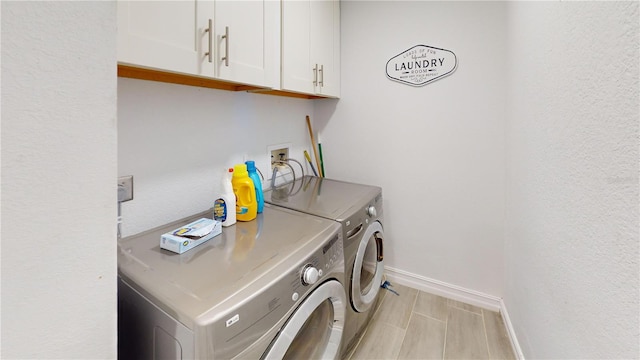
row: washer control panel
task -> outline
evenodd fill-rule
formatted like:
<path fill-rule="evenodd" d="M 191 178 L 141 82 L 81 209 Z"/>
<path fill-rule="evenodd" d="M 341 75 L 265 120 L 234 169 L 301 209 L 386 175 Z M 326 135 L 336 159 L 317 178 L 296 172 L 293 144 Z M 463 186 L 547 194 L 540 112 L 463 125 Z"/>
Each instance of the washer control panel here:
<path fill-rule="evenodd" d="M 341 232 L 336 232 L 332 238 L 327 242 L 311 256 L 307 259 L 298 271 L 291 274 L 299 279 L 299 284 L 303 286 L 315 285 L 327 273 L 331 271 L 331 269 L 337 262 L 342 260 L 343 253 L 342 234 Z"/>
<path fill-rule="evenodd" d="M 244 350 L 273 326 L 285 317 L 286 313 L 296 308 L 301 301 L 320 284 L 336 273 L 344 273 L 343 242 L 343 236 L 337 223 L 335 231 L 322 245 L 315 249 L 311 255 L 301 259 L 286 272 L 280 274 L 276 282 L 266 285 L 260 294 L 246 302 L 240 304 L 218 321 L 212 325 L 213 333 L 218 334 L 214 339 L 214 350 L 216 357 L 225 358 L 232 358 Z"/>
<path fill-rule="evenodd" d="M 322 271 L 323 270 L 319 270 L 312 265 L 308 263 L 303 269 L 301 278 L 303 285 L 312 285 L 316 283 L 321 275 Z"/>
<path fill-rule="evenodd" d="M 383 212 L 382 203 L 382 195 L 380 194 L 374 198 L 372 198 L 366 203 L 361 206 L 346 219 L 342 221 L 343 227 L 344 240 L 348 249 L 350 244 L 358 239 L 357 235 L 362 234 L 370 224 L 376 221 L 379 221 Z"/>
<path fill-rule="evenodd" d="M 371 205 L 366 208 L 367 215 L 372 218 L 376 218 L 377 216 L 377 211 L 375 206 L 373 205 Z"/>

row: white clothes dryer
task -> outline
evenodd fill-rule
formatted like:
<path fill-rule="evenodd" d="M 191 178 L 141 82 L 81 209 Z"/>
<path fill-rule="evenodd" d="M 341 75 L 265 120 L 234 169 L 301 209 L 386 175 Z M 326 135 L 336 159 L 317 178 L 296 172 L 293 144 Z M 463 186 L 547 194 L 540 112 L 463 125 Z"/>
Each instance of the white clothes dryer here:
<path fill-rule="evenodd" d="M 268 205 L 255 221 L 237 223 L 224 229 L 222 234 L 183 254 L 172 253 L 159 247 L 160 235 L 202 217 L 209 217 L 213 212 L 203 213 L 118 241 L 119 292 L 118 353 L 119 359 L 333 359 L 339 359 L 346 317 L 345 310 L 343 236 L 339 225 L 332 221 Z"/>
<path fill-rule="evenodd" d="M 358 184 L 311 176 L 306 176 L 264 192 L 265 202 L 282 207 L 333 220 L 341 224 L 344 241 L 345 273 L 345 283 L 349 301 L 347 308 L 347 321 L 344 338 L 343 355 L 349 353 L 359 340 L 374 313 L 379 297 L 384 268 L 383 249 L 384 232 L 383 227 L 383 208 L 382 191 L 381 187 Z"/>

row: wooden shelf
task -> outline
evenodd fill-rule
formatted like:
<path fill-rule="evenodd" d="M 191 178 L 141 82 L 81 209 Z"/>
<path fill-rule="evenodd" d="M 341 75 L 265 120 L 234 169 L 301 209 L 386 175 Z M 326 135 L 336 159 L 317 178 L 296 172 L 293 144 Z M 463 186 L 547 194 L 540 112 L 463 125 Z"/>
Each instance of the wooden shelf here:
<path fill-rule="evenodd" d="M 129 78 L 152 81 L 177 84 L 200 87 L 231 91 L 245 91 L 253 93 L 288 97 L 308 99 L 322 99 L 325 97 L 290 92 L 240 84 L 218 80 L 161 71 L 131 66 L 122 64 L 118 64 L 118 77 Z"/>
<path fill-rule="evenodd" d="M 261 89 L 260 87 L 250 86 L 222 81 L 218 80 L 167 72 L 135 67 L 127 65 L 118 64 L 118 76 L 121 77 L 152 81 L 185 85 L 225 90 L 230 91 L 247 91 Z"/>
<path fill-rule="evenodd" d="M 306 94 L 297 93 L 284 91 L 280 90 L 266 89 L 259 89 L 257 90 L 249 90 L 249 92 L 261 94 L 278 96 L 298 98 L 309 99 L 325 99 L 325 97 L 318 96 Z"/>

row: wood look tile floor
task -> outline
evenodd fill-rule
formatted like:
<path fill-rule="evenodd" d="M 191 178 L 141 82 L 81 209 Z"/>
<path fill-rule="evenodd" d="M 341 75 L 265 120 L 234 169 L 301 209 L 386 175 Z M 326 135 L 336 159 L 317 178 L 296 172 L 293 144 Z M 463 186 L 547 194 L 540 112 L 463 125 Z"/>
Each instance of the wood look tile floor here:
<path fill-rule="evenodd" d="M 358 344 L 345 360 L 402 359 L 516 359 L 513 351 L 501 315 L 497 313 L 400 285 L 394 284 L 393 289 L 400 293 L 400 297 L 386 291 L 365 333 Z"/>

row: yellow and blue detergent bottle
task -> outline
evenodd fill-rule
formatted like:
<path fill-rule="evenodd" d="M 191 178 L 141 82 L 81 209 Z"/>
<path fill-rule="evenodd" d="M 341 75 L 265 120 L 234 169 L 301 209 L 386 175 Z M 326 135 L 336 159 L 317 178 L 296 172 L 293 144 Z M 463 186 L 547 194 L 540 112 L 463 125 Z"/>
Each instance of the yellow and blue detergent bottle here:
<path fill-rule="evenodd" d="M 257 214 L 257 202 L 256 193 L 253 180 L 249 177 L 246 164 L 236 164 L 234 168 L 232 180 L 232 185 L 236 200 L 236 219 L 239 221 L 250 221 L 256 218 Z"/>
<path fill-rule="evenodd" d="M 262 213 L 264 206 L 264 197 L 263 192 L 262 185 L 259 174 L 257 172 L 254 161 L 249 160 L 244 162 L 246 163 L 248 174 L 253 181 L 256 193 L 257 209 L 257 213 Z"/>

